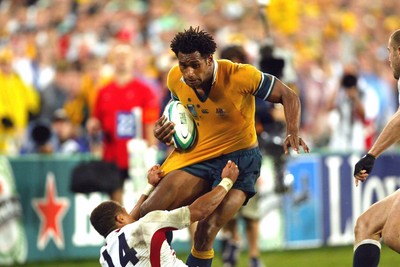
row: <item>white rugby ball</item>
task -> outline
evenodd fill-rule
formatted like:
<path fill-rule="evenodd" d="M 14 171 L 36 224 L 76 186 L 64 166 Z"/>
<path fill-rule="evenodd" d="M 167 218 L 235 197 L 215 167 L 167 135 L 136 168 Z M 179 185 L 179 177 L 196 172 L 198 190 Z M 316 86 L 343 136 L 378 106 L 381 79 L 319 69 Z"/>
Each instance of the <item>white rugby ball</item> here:
<path fill-rule="evenodd" d="M 192 147 L 196 140 L 197 134 L 197 129 L 194 121 L 190 113 L 184 106 L 180 101 L 172 101 L 167 104 L 164 110 L 163 114 L 164 114 L 167 120 L 173 122 L 175 126 L 174 127 L 175 132 L 173 138 L 174 145 L 177 149 L 182 150 L 187 150 Z"/>

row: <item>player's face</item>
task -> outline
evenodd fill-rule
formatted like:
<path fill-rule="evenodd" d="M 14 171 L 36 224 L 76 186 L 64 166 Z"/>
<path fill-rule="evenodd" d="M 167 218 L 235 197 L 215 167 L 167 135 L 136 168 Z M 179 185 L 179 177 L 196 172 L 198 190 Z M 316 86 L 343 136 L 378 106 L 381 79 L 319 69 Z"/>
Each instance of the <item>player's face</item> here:
<path fill-rule="evenodd" d="M 112 60 L 115 70 L 116 73 L 127 73 L 132 72 L 132 71 L 134 67 L 134 58 L 132 49 L 129 46 L 125 45 L 120 45 L 115 48 L 114 48 Z"/>
<path fill-rule="evenodd" d="M 129 214 L 126 210 L 127 209 L 123 208 L 123 212 L 119 215 L 121 220 L 121 223 L 124 225 L 126 225 L 134 222 L 135 221 Z"/>
<path fill-rule="evenodd" d="M 184 54 L 179 51 L 178 56 L 179 67 L 184 79 L 185 83 L 189 86 L 194 89 L 198 89 L 209 82 L 212 78 L 213 68 L 213 60 L 211 54 L 208 58 L 203 58 L 200 53 L 196 51 L 196 52 L 188 54 Z"/>
<path fill-rule="evenodd" d="M 388 45 L 389 57 L 390 66 L 393 72 L 394 78 L 398 80 L 400 77 L 400 47 L 396 45 L 392 44 L 392 40 L 390 40 Z"/>

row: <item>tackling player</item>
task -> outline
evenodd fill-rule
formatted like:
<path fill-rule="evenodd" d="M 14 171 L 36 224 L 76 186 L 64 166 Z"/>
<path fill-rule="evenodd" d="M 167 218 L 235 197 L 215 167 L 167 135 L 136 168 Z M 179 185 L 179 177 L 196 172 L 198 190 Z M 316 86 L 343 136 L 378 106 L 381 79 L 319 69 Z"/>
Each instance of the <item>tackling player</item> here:
<path fill-rule="evenodd" d="M 239 175 L 239 170 L 237 165 L 233 162 L 229 160 L 222 171 L 221 176 L 222 181 L 213 190 L 197 199 L 189 206 L 182 207 L 171 211 L 152 211 L 139 220 L 139 207 L 148 196 L 161 179 L 162 172 L 159 165 L 153 166 L 148 173 L 148 185 L 135 206 L 129 214 L 120 204 L 114 201 L 106 201 L 97 206 L 91 213 L 90 220 L 93 226 L 106 240 L 106 245 L 101 248 L 100 262 L 102 266 L 114 267 L 121 266 L 133 266 L 137 267 L 160 266 L 166 266 L 170 267 L 179 266 L 186 266 L 182 261 L 176 258 L 175 252 L 169 245 L 166 239 L 166 232 L 172 230 L 181 229 L 187 227 L 192 223 L 205 218 L 217 207 L 226 195 Z"/>

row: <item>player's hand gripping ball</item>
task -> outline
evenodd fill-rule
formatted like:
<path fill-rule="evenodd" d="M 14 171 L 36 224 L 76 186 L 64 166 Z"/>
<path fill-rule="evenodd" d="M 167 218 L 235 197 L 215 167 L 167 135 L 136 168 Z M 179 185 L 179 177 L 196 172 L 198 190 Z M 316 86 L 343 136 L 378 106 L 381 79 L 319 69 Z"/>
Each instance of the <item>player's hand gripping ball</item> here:
<path fill-rule="evenodd" d="M 189 150 L 194 144 L 196 140 L 197 136 L 197 130 L 196 125 L 190 113 L 183 105 L 180 101 L 172 101 L 168 103 L 164 110 L 164 114 L 167 120 L 173 122 L 175 126 L 174 127 L 175 132 L 173 136 L 173 140 L 174 146 L 178 149 L 182 151 Z"/>

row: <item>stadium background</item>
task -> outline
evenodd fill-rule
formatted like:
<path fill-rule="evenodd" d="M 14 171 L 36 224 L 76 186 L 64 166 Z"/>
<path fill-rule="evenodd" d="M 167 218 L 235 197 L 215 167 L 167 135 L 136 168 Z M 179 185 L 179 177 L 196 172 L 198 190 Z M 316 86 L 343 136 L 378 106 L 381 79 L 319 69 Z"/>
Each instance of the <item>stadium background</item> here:
<path fill-rule="evenodd" d="M 148 77 L 155 77 L 162 61 L 157 61 L 167 54 L 169 41 L 175 32 L 189 25 L 199 25 L 214 33 L 220 47 L 235 42 L 245 46 L 254 61 L 257 57 L 257 47 L 255 43 L 273 39 L 275 46 L 291 52 L 296 77 L 286 76 L 287 82 L 297 82 L 303 103 L 302 136 L 310 144 L 313 151 L 310 155 L 291 155 L 287 165 L 287 175 L 295 178 L 287 194 L 274 194 L 271 184 L 271 162 L 267 156 L 263 165 L 262 188 L 264 217 L 262 221 L 260 241 L 268 263 L 268 251 L 290 251 L 278 260 L 288 259 L 296 263 L 296 250 L 306 255 L 305 248 L 345 247 L 334 257 L 346 257 L 349 264 L 351 257 L 352 231 L 356 217 L 371 204 L 397 189 L 400 185 L 399 154 L 395 148 L 383 156 L 374 169 L 374 175 L 359 187 L 355 188 L 351 175 L 354 164 L 363 151 L 352 151 L 351 147 L 341 151 L 332 150 L 322 144 L 326 136 L 326 114 L 323 110 L 324 96 L 329 88 L 329 80 L 336 76 L 330 73 L 342 68 L 346 60 L 355 59 L 360 61 L 365 71 L 376 74 L 371 81 L 384 84 L 391 90 L 378 95 L 383 103 L 380 107 L 381 115 L 377 120 L 376 131 L 384 125 L 388 115 L 397 107 L 392 103 L 396 93 L 395 86 L 387 60 L 386 47 L 388 35 L 400 26 L 399 7 L 396 1 L 339 1 L 329 0 L 285 1 L 281 0 L 261 1 L 244 0 L 240 1 L 87 1 L 76 1 L 78 14 L 88 12 L 93 2 L 101 3 L 97 11 L 85 18 L 80 27 L 81 35 L 74 33 L 80 46 L 64 57 L 71 61 L 84 56 L 87 49 L 100 56 L 104 54 L 104 42 L 90 34 L 94 28 L 102 26 L 101 17 L 111 20 L 120 15 L 120 28 L 114 31 L 116 38 L 130 40 L 136 45 L 140 55 L 138 67 Z M 0 192 L 2 196 L 1 208 L 0 265 L 13 264 L 17 262 L 49 262 L 50 266 L 59 262 L 74 260 L 96 259 L 102 240 L 89 225 L 88 216 L 93 206 L 107 196 L 97 193 L 88 195 L 72 194 L 69 190 L 70 172 L 77 163 L 92 157 L 91 155 L 67 156 L 10 155 L 1 159 Z M 31 33 L 41 31 L 35 27 L 13 32 L 16 22 L 27 20 L 43 10 L 58 10 L 61 21 L 55 29 L 60 33 L 68 32 L 71 22 L 62 9 L 74 1 L 1 1 L 1 8 L 3 24 L 1 39 L 3 45 L 22 45 L 16 41 L 21 36 L 26 41 Z M 175 235 L 174 244 L 176 250 L 184 255 L 188 247 L 188 232 L 182 231 Z M 132 203 L 137 196 L 135 188 L 140 188 L 140 184 L 127 183 L 126 203 Z M 18 46 L 21 53 L 32 57 L 37 51 L 27 42 L 27 46 Z M 31 7 L 32 3 L 39 7 L 24 14 L 17 6 Z M 260 9 L 268 20 L 268 25 L 260 23 Z M 396 266 L 400 261 L 391 257 L 389 266 Z M 322 250 L 321 255 L 328 255 L 333 250 Z M 143 25 L 147 25 L 147 36 L 142 31 Z M 146 46 L 141 46 L 143 39 L 147 39 Z M 10 5 L 16 9 L 12 12 L 8 9 Z M 48 8 L 58 5 L 58 9 Z M 49 45 L 49 54 L 53 48 Z M 260 5 L 269 2 L 267 6 Z"/>

